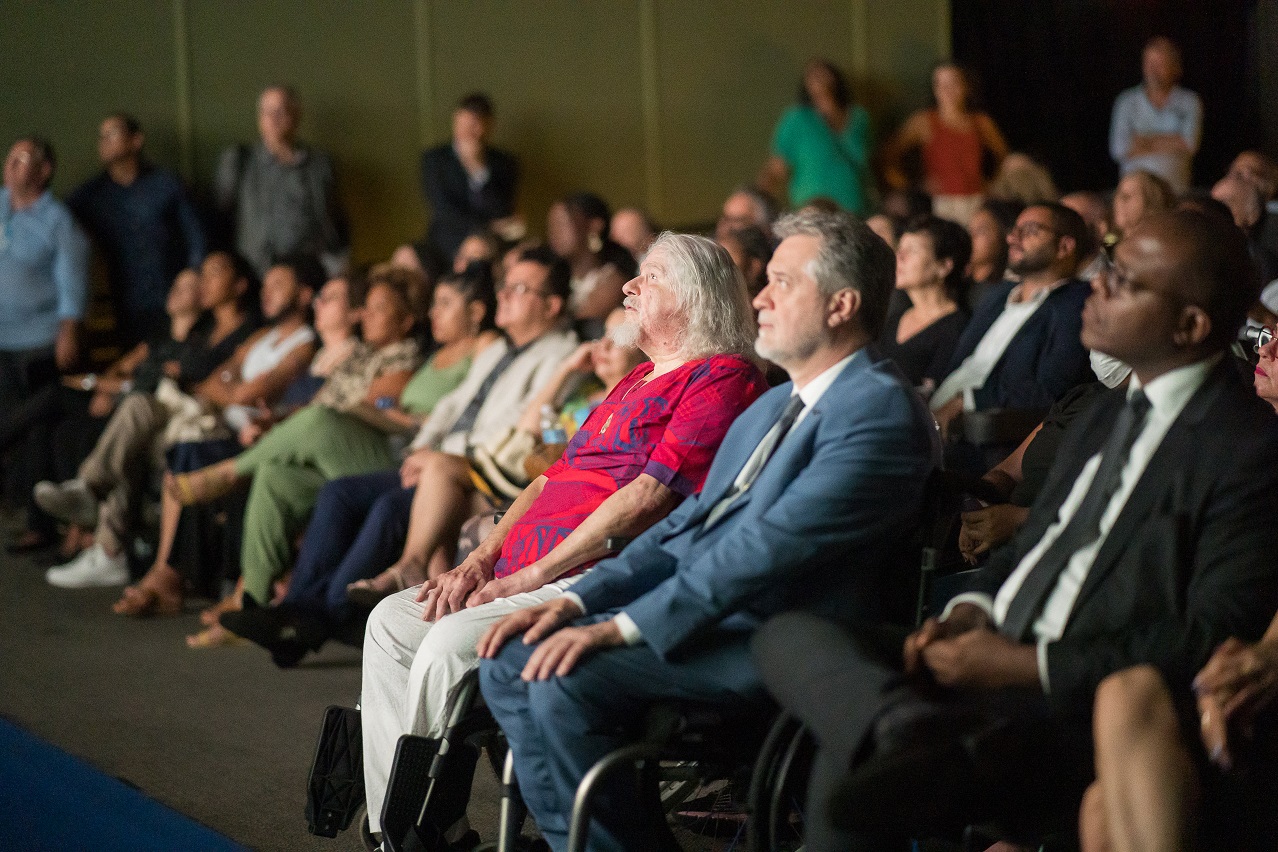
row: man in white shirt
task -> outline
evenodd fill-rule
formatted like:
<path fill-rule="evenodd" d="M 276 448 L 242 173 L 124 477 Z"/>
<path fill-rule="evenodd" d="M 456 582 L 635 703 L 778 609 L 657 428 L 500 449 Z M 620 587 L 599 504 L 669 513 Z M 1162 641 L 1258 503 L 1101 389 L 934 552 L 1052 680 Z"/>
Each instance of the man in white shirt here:
<path fill-rule="evenodd" d="M 1258 638 L 1278 601 L 1278 571 L 1273 567 L 1270 525 L 1278 504 L 1278 423 L 1228 360 L 1227 347 L 1258 288 L 1243 240 L 1235 228 L 1201 213 L 1177 212 L 1150 218 L 1118 246 L 1114 268 L 1097 278 L 1083 314 L 1082 343 L 1132 366 L 1132 385 L 1101 399 L 1068 432 L 1042 493 L 1020 535 L 992 557 L 963 595 L 900 644 L 867 631 L 852 635 L 798 613 L 783 615 L 761 628 L 755 644 L 766 682 L 782 703 L 811 727 L 823 751 L 817 767 L 841 767 L 846 776 L 830 806 L 831 776 L 814 773 L 807 825 L 827 829 L 808 849 L 887 850 L 895 839 L 951 833 L 968 823 L 992 819 L 1031 833 L 1072 825 L 1083 789 L 1092 776 L 1090 711 L 1096 686 L 1109 673 L 1138 663 L 1156 666 L 1171 682 L 1186 683 L 1230 631 Z"/>

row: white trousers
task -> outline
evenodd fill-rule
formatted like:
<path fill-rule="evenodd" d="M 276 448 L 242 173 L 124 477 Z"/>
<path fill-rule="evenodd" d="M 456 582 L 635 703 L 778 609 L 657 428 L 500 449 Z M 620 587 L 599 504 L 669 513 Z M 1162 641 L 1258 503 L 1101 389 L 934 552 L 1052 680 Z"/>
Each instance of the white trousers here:
<path fill-rule="evenodd" d="M 532 607 L 558 596 L 585 574 L 557 581 L 530 592 L 496 600 L 449 615 L 434 623 L 422 620 L 423 604 L 415 600 L 420 587 L 407 589 L 382 600 L 369 615 L 363 649 L 361 713 L 366 800 L 371 831 L 380 832 L 380 818 L 398 738 L 405 733 L 438 738 L 445 731 L 447 697 L 467 673 L 479 665 L 476 644 L 490 625 L 518 609 Z"/>

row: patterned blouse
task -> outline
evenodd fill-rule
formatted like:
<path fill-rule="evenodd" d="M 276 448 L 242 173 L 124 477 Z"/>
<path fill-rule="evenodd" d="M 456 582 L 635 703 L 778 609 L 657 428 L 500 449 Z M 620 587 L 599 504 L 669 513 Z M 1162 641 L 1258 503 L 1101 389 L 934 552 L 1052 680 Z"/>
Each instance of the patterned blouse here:
<path fill-rule="evenodd" d="M 494 570 L 496 578 L 507 576 L 545 556 L 607 498 L 644 472 L 685 498 L 699 491 L 715 454 L 732 421 L 768 387 L 756 365 L 738 355 L 717 355 L 689 362 L 648 382 L 643 379 L 653 368 L 649 361 L 638 366 L 595 408 L 568 444 L 563 456 L 546 471 L 547 482 L 539 496 L 511 529 Z M 587 569 L 592 561 L 561 575 L 567 577 Z"/>
<path fill-rule="evenodd" d="M 417 341 L 409 338 L 372 351 L 364 341 L 359 341 L 349 357 L 334 369 L 327 381 L 311 401 L 315 404 L 321 405 L 340 411 L 348 411 L 364 400 L 372 383 L 383 375 L 396 372 L 413 372 L 421 362 Z"/>

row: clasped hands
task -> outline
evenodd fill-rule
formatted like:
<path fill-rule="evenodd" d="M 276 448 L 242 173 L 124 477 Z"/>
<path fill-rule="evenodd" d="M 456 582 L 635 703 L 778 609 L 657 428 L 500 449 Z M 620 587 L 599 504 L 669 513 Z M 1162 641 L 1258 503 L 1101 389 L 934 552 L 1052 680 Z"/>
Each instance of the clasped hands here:
<path fill-rule="evenodd" d="M 949 687 L 969 687 L 992 688 L 1039 685 L 1036 649 L 1032 646 L 1011 641 L 994 630 L 990 619 L 983 609 L 971 603 L 958 603 L 944 620 L 929 619 L 905 640 L 903 650 L 904 669 L 907 675 L 920 675 L 926 670 L 938 684 Z"/>
<path fill-rule="evenodd" d="M 537 562 L 503 578 L 495 579 L 493 570 L 497 560 L 497 554 L 475 550 L 458 566 L 422 584 L 415 601 L 424 604 L 422 620 L 433 621 L 466 608 L 472 608 L 494 600 L 532 591 L 544 585 L 549 579 Z"/>
<path fill-rule="evenodd" d="M 564 627 L 584 613 L 571 598 L 560 596 L 537 606 L 519 610 L 492 625 L 478 641 L 477 650 L 480 658 L 493 659 L 506 642 L 517 634 L 523 633 L 523 643 L 528 646 L 541 641 L 521 672 L 523 681 L 547 680 L 552 676 L 566 677 L 587 654 L 625 644 L 620 631 L 613 619 L 582 626 Z"/>
<path fill-rule="evenodd" d="M 1230 769 L 1233 764 L 1230 741 L 1232 733 L 1250 737 L 1256 712 L 1278 697 L 1278 642 L 1272 640 L 1249 644 L 1231 637 L 1219 647 L 1195 679 L 1193 684 L 1199 709 L 1202 740 L 1212 761 L 1223 769 Z"/>

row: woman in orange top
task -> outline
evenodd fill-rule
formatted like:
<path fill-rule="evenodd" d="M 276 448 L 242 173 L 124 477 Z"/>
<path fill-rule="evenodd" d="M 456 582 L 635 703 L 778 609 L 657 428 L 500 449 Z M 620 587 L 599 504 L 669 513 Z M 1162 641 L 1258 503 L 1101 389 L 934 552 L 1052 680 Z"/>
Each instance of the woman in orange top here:
<path fill-rule="evenodd" d="M 986 113 L 969 110 L 970 83 L 964 71 L 955 64 L 942 64 L 933 71 L 932 80 L 935 108 L 915 112 L 890 141 L 885 152 L 885 178 L 892 187 L 905 188 L 910 183 L 902 167 L 902 157 L 906 151 L 919 148 L 922 158 L 923 188 L 933 196 L 934 213 L 964 225 L 980 203 L 986 181 L 982 167 L 984 155 L 989 153 L 994 171 L 1008 152 L 1007 144 L 995 123 Z"/>

